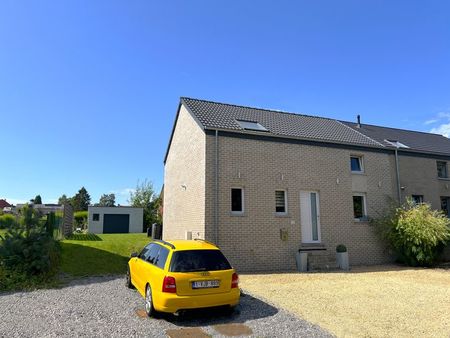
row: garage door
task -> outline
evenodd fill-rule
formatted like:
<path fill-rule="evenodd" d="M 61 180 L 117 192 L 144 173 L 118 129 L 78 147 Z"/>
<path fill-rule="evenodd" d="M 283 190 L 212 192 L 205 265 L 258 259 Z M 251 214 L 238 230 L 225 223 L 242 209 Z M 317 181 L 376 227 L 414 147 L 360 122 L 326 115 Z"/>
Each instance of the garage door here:
<path fill-rule="evenodd" d="M 104 214 L 103 227 L 103 233 L 128 233 L 129 231 L 129 214 Z"/>

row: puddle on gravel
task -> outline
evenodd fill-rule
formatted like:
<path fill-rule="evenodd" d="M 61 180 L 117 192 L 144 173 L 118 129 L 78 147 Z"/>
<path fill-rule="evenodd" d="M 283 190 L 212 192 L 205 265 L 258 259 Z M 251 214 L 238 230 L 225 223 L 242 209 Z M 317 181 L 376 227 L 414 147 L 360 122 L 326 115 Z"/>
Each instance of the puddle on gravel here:
<path fill-rule="evenodd" d="M 193 337 L 198 338 L 207 338 L 211 337 L 211 336 L 199 328 L 183 328 L 179 329 L 170 329 L 166 330 L 166 335 L 171 338 L 189 338 Z"/>
<path fill-rule="evenodd" d="M 253 332 L 251 328 L 243 324 L 222 324 L 218 325 L 214 325 L 213 328 L 220 334 L 231 337 L 234 336 L 251 335 Z"/>
<path fill-rule="evenodd" d="M 148 317 L 145 311 L 146 310 L 141 309 L 137 309 L 139 310 L 136 310 L 136 313 L 138 317 L 142 318 L 146 318 Z"/>

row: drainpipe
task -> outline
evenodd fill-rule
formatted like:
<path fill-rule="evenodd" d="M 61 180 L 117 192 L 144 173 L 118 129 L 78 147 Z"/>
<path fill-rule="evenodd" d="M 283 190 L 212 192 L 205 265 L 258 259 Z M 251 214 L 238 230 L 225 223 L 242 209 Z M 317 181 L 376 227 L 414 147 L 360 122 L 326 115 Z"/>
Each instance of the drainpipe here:
<path fill-rule="evenodd" d="M 397 188 L 398 200 L 400 204 L 401 202 L 401 190 L 400 179 L 399 166 L 398 153 L 398 149 L 395 149 L 395 158 L 396 172 L 397 184 Z"/>
<path fill-rule="evenodd" d="M 218 228 L 219 224 L 218 215 L 218 209 L 219 191 L 218 193 L 219 182 L 218 178 L 219 170 L 218 163 L 219 165 L 218 150 L 219 152 L 218 145 L 218 130 L 215 130 L 215 173 L 214 171 L 215 177 L 215 188 L 214 209 L 214 242 L 217 246 L 218 244 Z"/>

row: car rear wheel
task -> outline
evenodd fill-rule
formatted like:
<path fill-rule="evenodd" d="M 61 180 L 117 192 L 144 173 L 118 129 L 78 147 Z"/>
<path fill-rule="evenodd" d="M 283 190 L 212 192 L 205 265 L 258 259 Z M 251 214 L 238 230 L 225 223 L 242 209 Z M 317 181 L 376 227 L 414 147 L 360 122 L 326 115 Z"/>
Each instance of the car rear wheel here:
<path fill-rule="evenodd" d="M 155 316 L 156 312 L 153 305 L 152 291 L 150 285 L 147 285 L 146 289 L 145 298 L 145 308 L 146 314 L 150 317 Z"/>
<path fill-rule="evenodd" d="M 131 289 L 135 288 L 134 287 L 131 280 L 131 273 L 129 268 L 127 269 L 126 280 L 126 286 Z"/>

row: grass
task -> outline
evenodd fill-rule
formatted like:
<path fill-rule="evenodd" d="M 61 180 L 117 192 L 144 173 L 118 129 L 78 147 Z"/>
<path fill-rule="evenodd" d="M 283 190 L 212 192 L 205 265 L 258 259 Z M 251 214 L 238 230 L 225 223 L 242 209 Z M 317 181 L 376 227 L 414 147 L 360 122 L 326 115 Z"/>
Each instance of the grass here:
<path fill-rule="evenodd" d="M 68 239 L 61 241 L 62 252 L 61 263 L 61 271 L 65 273 L 76 277 L 113 274 L 124 274 L 126 271 L 126 265 L 131 253 L 140 251 L 150 240 L 144 232 L 137 234 L 74 234 Z"/>
<path fill-rule="evenodd" d="M 311 322 L 315 323 L 340 337 L 358 337 L 362 336 L 379 337 L 416 337 L 421 336 L 450 337 L 450 322 L 448 318 L 450 311 L 450 270 L 415 268 L 403 268 L 395 266 L 379 266 L 368 268 L 355 268 L 349 273 L 288 273 L 257 275 L 241 275 L 240 279 L 242 288 L 294 313 Z"/>

